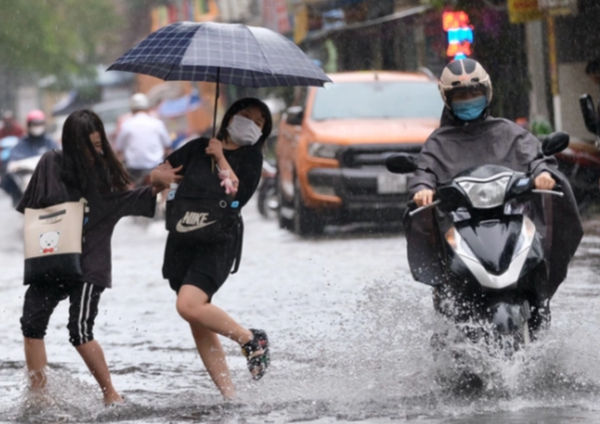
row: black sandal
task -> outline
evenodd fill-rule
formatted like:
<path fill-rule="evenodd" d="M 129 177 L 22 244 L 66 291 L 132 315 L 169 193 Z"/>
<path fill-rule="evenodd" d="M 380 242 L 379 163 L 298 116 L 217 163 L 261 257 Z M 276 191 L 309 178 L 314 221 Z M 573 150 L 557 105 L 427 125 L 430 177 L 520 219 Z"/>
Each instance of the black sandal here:
<path fill-rule="evenodd" d="M 253 335 L 253 339 L 242 346 L 242 352 L 247 359 L 247 365 L 250 372 L 252 373 L 257 370 L 259 371 L 253 375 L 253 380 L 258 380 L 262 378 L 266 371 L 270 363 L 269 342 L 266 333 L 262 330 L 250 329 Z M 256 354 L 256 352 L 261 352 L 260 354 Z"/>

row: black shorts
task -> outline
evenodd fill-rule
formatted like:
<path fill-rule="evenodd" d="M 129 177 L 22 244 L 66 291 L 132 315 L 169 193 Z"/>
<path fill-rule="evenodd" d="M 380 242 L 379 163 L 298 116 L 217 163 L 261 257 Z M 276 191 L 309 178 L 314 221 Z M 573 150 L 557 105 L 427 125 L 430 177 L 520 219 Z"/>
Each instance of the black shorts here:
<path fill-rule="evenodd" d="M 63 282 L 55 284 L 31 284 L 26 292 L 21 323 L 22 333 L 24 337 L 36 339 L 44 339 L 50 317 L 58 303 L 66 298 L 70 300 L 68 329 L 70 336 L 69 340 L 75 347 L 93 340 L 93 330 L 95 317 L 97 316 L 99 300 L 104 288 L 89 283 L 73 282 Z"/>
<path fill-rule="evenodd" d="M 176 245 L 169 236 L 167 243 L 163 268 L 163 276 L 168 279 L 172 289 L 178 293 L 182 285 L 193 285 L 206 293 L 210 300 L 227 279 L 232 268 L 235 259 L 234 244 L 233 240 L 212 245 Z"/>
<path fill-rule="evenodd" d="M 206 275 L 199 272 L 194 272 L 194 270 L 190 269 L 183 280 L 169 279 L 169 283 L 171 288 L 177 293 L 179 293 L 179 291 L 183 285 L 191 285 L 198 288 L 204 292 L 209 298 L 209 302 L 213 296 L 218 290 L 222 284 L 219 284 L 210 277 Z"/>

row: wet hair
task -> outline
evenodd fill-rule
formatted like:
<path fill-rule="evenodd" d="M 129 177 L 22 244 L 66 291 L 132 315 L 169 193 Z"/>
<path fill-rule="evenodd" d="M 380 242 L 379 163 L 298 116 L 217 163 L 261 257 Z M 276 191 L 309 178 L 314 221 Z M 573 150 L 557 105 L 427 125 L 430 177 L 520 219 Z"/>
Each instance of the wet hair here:
<path fill-rule="evenodd" d="M 90 110 L 83 109 L 74 112 L 69 115 L 64 124 L 62 134 L 62 148 L 61 177 L 65 184 L 73 188 L 83 191 L 94 189 L 101 193 L 109 193 L 115 191 L 125 191 L 128 187 L 130 181 L 127 173 L 112 149 L 106 135 L 103 123 L 97 114 Z M 99 132 L 101 138 L 102 154 L 98 153 L 90 140 L 90 135 L 95 132 Z M 93 165 L 89 162 L 93 157 Z"/>
<path fill-rule="evenodd" d="M 264 124 L 262 130 L 262 135 L 254 146 L 255 146 L 262 150 L 265 142 L 271 133 L 272 129 L 272 117 L 268 106 L 260 100 L 256 98 L 243 98 L 233 103 L 229 108 L 222 119 L 219 131 L 216 139 L 223 140 L 228 137 L 227 128 L 232 118 L 241 111 L 247 108 L 256 107 L 261 111 L 264 119 Z"/>

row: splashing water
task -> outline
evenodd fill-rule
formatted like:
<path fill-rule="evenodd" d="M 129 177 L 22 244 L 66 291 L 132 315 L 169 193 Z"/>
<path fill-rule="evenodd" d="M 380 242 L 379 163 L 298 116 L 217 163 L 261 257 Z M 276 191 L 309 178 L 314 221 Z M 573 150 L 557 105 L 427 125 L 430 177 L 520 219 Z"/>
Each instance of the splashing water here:
<path fill-rule="evenodd" d="M 159 274 L 164 238 L 163 228 L 127 226 L 116 232 L 114 247 L 115 288 L 103 295 L 97 327 L 117 388 L 124 393 L 126 405 L 105 409 L 98 387 L 77 355 L 65 341 L 68 304 L 60 304 L 52 318 L 47 341 L 50 362 L 49 383 L 53 396 L 42 403 L 27 394 L 18 319 L 22 306 L 21 265 L 16 246 L 0 246 L 3 263 L 18 264 L 4 269 L 0 284 L 5 306 L 0 311 L 4 361 L 0 363 L 0 422 L 27 422 L 186 423 L 190 422 L 251 423 L 304 421 L 326 424 L 352 421 L 398 423 L 417 420 L 429 424 L 453 423 L 558 422 L 577 419 L 593 423 L 600 407 L 600 369 L 596 366 L 600 342 L 598 334 L 600 297 L 592 297 L 597 281 L 593 267 L 576 265 L 553 301 L 553 323 L 547 335 L 510 358 L 491 354 L 481 345 L 463 340 L 454 326 L 439 318 L 433 311 L 430 289 L 409 279 L 403 244 L 397 237 L 347 238 L 308 241 L 271 229 L 273 222 L 253 221 L 250 216 L 245 250 L 257 253 L 244 258 L 242 277 L 233 276 L 215 301 L 234 316 L 268 331 L 272 346 L 272 367 L 261 382 L 252 382 L 236 343 L 223 341 L 238 394 L 236 402 L 224 402 L 214 388 L 195 351 L 188 329 L 174 311 L 174 297 Z M 460 352 L 461 364 L 451 355 L 435 354 L 430 342 L 434 333 L 448 331 L 453 352 Z M 481 378 L 482 384 L 472 391 L 460 377 L 466 369 Z M 583 258 L 594 263 L 595 255 Z"/>

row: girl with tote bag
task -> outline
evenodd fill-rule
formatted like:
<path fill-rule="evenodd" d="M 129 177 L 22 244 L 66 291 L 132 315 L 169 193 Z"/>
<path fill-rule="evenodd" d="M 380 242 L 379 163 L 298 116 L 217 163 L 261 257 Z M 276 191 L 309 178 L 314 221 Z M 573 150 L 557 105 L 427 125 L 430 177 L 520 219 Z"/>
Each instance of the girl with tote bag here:
<path fill-rule="evenodd" d="M 30 388 L 34 391 L 43 391 L 46 385 L 45 369 L 47 362 L 44 338 L 50 317 L 57 304 L 66 298 L 70 300 L 68 329 L 71 343 L 82 357 L 101 389 L 106 406 L 123 400 L 112 384 L 109 371 L 102 349 L 93 336 L 94 321 L 98 311 L 98 305 L 102 292 L 111 286 L 111 238 L 115 226 L 122 217 L 130 215 L 152 217 L 155 211 L 156 194 L 182 178 L 175 174 L 178 170 L 165 163 L 153 171 L 151 175 L 153 186 L 129 190 L 129 178 L 108 142 L 102 121 L 93 111 L 79 110 L 71 114 L 65 122 L 62 135 L 62 151 L 50 151 L 43 156 L 22 199 L 17 208 L 18 212 L 47 208 L 53 205 L 77 202 L 85 204 L 82 216 L 82 234 L 80 264 L 81 272 L 50 276 L 46 279 L 37 277 L 24 283 L 29 285 L 25 294 L 21 327 L 24 338 L 25 357 L 30 379 Z M 40 245 L 37 255 L 60 254 L 62 231 L 50 231 L 39 235 Z M 46 214 L 43 218 L 53 221 L 64 212 L 60 210 Z M 28 246 L 29 254 L 36 254 L 35 250 Z M 79 223 L 69 222 L 68 226 L 75 226 Z"/>

